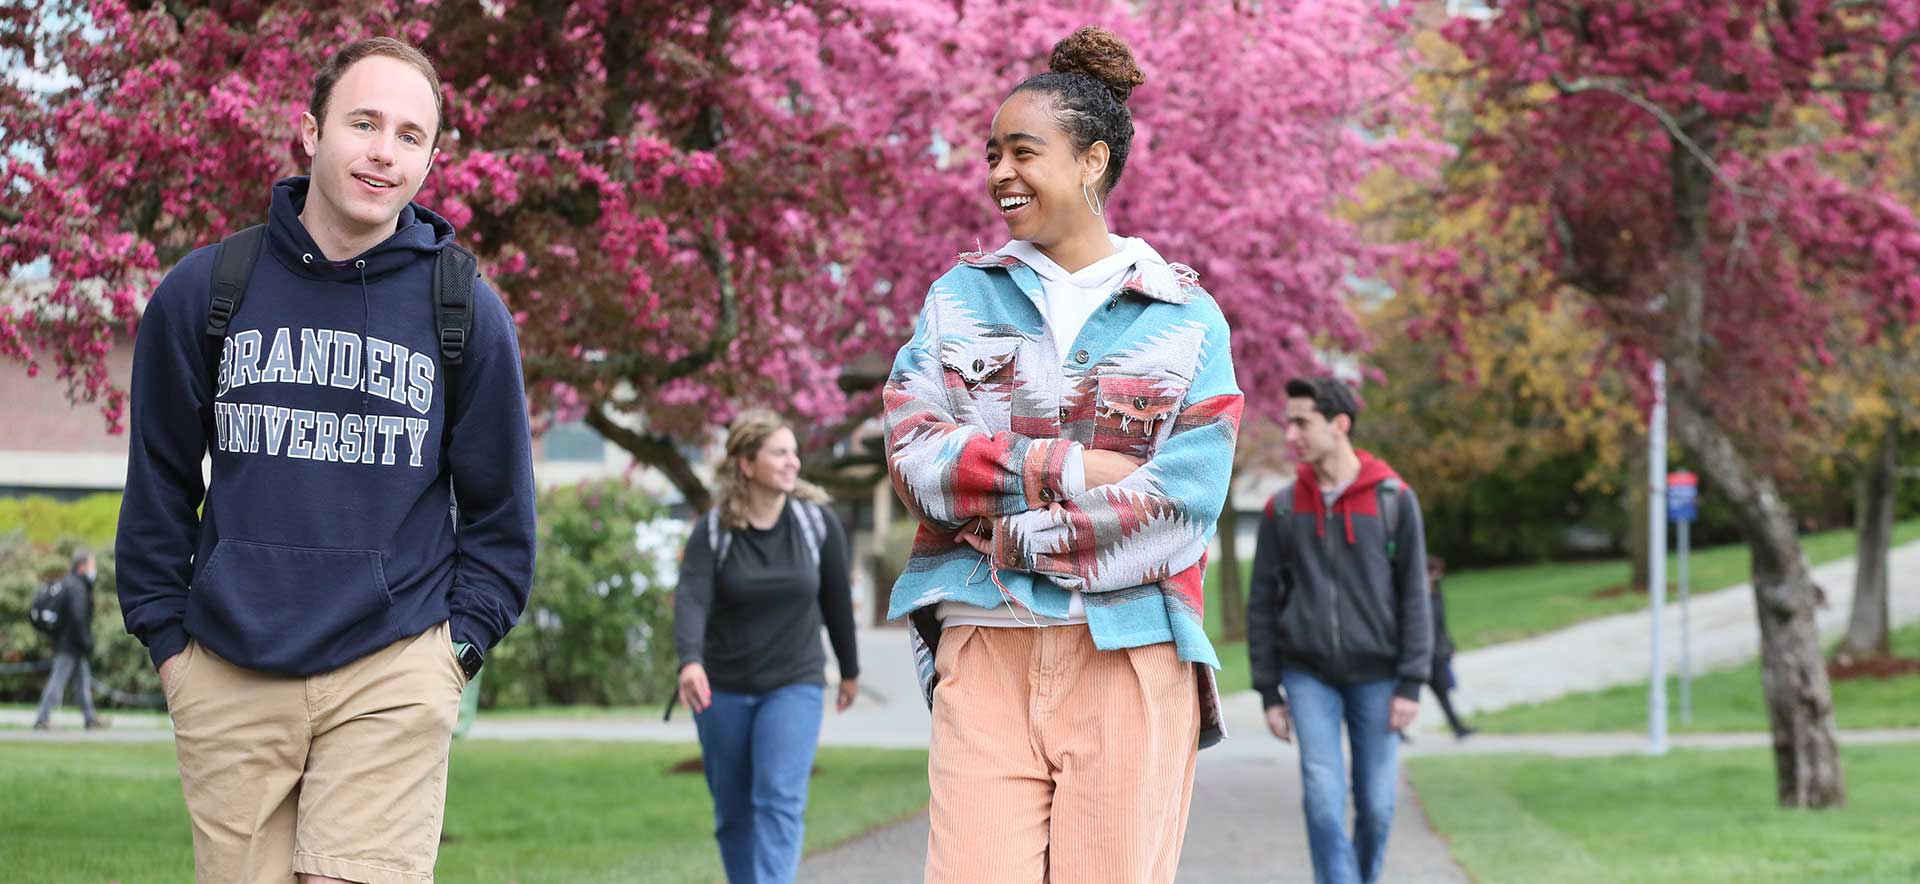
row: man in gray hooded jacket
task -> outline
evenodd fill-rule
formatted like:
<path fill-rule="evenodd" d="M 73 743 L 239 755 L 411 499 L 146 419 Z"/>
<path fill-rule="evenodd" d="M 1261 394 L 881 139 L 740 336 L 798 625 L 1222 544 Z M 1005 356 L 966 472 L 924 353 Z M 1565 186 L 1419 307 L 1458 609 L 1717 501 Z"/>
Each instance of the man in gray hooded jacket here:
<path fill-rule="evenodd" d="M 1399 732 L 1416 718 L 1420 691 L 1431 669 L 1432 632 L 1422 519 L 1416 495 L 1385 462 L 1353 447 L 1349 438 L 1360 409 L 1352 391 L 1336 378 L 1295 379 L 1288 384 L 1286 437 L 1298 466 L 1297 478 L 1270 500 L 1258 536 L 1248 612 L 1252 684 L 1262 695 L 1271 731 L 1282 741 L 1298 736 L 1309 845 L 1317 884 L 1370 884 L 1380 878 L 1394 808 Z M 1340 741 L 1343 723 L 1351 746 L 1355 824 L 1352 837 L 1347 834 L 1347 779 Z"/>

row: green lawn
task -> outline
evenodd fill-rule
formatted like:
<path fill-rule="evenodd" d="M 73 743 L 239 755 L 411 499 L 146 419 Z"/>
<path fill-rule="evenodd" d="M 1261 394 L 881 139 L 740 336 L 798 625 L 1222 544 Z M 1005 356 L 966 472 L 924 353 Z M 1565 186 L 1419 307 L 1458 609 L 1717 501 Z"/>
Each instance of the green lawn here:
<path fill-rule="evenodd" d="M 669 774 L 668 767 L 699 754 L 693 745 L 550 742 L 512 743 L 467 741 L 456 745 L 452 763 L 444 846 L 436 870 L 445 881 L 586 884 L 590 882 L 710 882 L 721 878 L 704 780 L 696 774 Z M 9 884 L 40 882 L 188 882 L 193 878 L 190 835 L 171 745 L 13 744 L 0 751 L 0 868 Z M 918 811 L 927 803 L 925 751 L 822 749 L 808 813 L 807 849 L 818 850 Z"/>
<path fill-rule="evenodd" d="M 1773 765 L 1768 751 L 1677 752 L 1668 756 L 1568 759 L 1539 756 L 1419 757 L 1410 759 L 1413 778 L 1429 820 L 1449 840 L 1454 857 L 1481 884 L 1747 884 L 1825 882 L 1868 884 L 1920 881 L 1920 840 L 1913 837 L 1916 808 L 1911 772 L 1920 767 L 1920 744 L 1854 747 L 1842 751 L 1850 803 L 1842 810 L 1787 812 L 1775 807 Z"/>
<path fill-rule="evenodd" d="M 1469 571 L 1448 576 L 1445 583 L 1449 627 L 1459 649 L 1466 650 L 1544 633 L 1599 616 L 1645 609 L 1646 597 L 1626 594 L 1600 598 L 1597 592 L 1627 583 L 1630 567 L 1624 559 L 1605 562 L 1537 565 Z M 1737 544 L 1693 551 L 1689 578 L 1695 593 L 1711 592 L 1747 582 L 1751 576 L 1748 547 Z M 1849 557 L 1855 552 L 1856 535 L 1844 529 L 1803 536 L 1802 543 L 1807 556 L 1815 565 Z M 1920 518 L 1896 524 L 1893 539 L 1895 546 L 1920 539 Z M 1669 580 L 1677 580 L 1677 560 L 1668 556 Z"/>
<path fill-rule="evenodd" d="M 1637 594 L 1599 595 L 1602 591 L 1626 584 L 1631 573 L 1626 560 L 1528 565 L 1456 572 L 1445 579 L 1448 626 L 1458 649 L 1463 651 L 1549 632 L 1597 617 L 1645 609 L 1647 599 Z M 1694 593 L 1706 593 L 1744 583 L 1751 577 L 1749 551 L 1742 544 L 1695 550 L 1691 556 L 1690 579 Z M 1801 541 L 1808 557 L 1815 565 L 1852 556 L 1857 537 L 1845 529 L 1804 536 Z M 1215 640 L 1225 670 L 1219 674 L 1222 690 L 1249 685 L 1245 643 L 1223 643 Z M 1221 634 L 1217 567 L 1207 573 L 1206 629 L 1213 637 Z M 1920 518 L 1896 523 L 1892 540 L 1895 546 L 1920 539 Z M 1241 549 L 1243 575 L 1250 575 L 1253 549 Z M 1669 577 L 1677 581 L 1677 560 L 1669 556 Z"/>
<path fill-rule="evenodd" d="M 1524 705 L 1474 717 L 1474 724 L 1485 731 L 1522 733 L 1636 731 L 1647 727 L 1647 684 L 1641 683 L 1568 696 L 1544 703 Z M 1669 681 L 1670 726 L 1673 730 L 1703 732 L 1764 731 L 1768 728 L 1758 662 L 1697 676 L 1693 681 L 1693 722 L 1689 725 L 1680 722 L 1678 681 Z M 1836 720 L 1840 727 L 1850 729 L 1920 727 L 1920 673 L 1885 679 L 1851 679 L 1833 683 Z M 1893 632 L 1893 651 L 1901 656 L 1920 657 L 1920 623 Z"/>

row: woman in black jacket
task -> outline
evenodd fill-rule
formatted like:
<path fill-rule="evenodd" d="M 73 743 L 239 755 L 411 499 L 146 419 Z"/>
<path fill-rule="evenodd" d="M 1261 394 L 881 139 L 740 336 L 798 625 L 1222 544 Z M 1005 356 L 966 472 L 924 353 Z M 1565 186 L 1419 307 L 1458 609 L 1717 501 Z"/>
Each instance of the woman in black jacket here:
<path fill-rule="evenodd" d="M 675 598 L 675 638 L 680 660 L 679 697 L 695 715 L 723 863 L 731 884 L 777 884 L 794 880 L 801 854 L 807 788 L 822 720 L 825 679 L 820 629 L 826 626 L 840 669 L 836 708 L 844 712 L 856 698 L 858 669 L 845 533 L 820 489 L 800 479 L 796 437 L 780 416 L 751 410 L 734 421 L 719 471 L 716 507 L 699 520 L 687 544 Z"/>

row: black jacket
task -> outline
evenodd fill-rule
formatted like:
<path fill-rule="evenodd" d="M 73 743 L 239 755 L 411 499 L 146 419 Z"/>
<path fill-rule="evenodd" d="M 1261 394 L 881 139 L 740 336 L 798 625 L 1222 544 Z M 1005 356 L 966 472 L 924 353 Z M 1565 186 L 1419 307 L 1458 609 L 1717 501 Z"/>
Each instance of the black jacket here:
<path fill-rule="evenodd" d="M 94 647 L 92 624 L 93 603 L 92 598 L 93 581 L 75 572 L 70 572 L 61 578 L 62 588 L 58 602 L 62 605 L 60 618 L 52 636 L 55 653 L 90 656 Z"/>
<path fill-rule="evenodd" d="M 1432 669 L 1433 623 L 1429 604 L 1423 524 L 1416 496 L 1384 462 L 1358 451 L 1363 466 L 1359 475 L 1328 510 L 1311 469 L 1302 466 L 1295 482 L 1282 489 L 1269 504 L 1259 530 L 1248 604 L 1249 646 L 1252 682 L 1267 706 L 1284 704 L 1279 681 L 1282 668 L 1301 669 L 1335 685 L 1396 678 L 1396 695 L 1416 700 Z M 1392 513 L 1381 512 L 1382 504 L 1396 508 Z"/>

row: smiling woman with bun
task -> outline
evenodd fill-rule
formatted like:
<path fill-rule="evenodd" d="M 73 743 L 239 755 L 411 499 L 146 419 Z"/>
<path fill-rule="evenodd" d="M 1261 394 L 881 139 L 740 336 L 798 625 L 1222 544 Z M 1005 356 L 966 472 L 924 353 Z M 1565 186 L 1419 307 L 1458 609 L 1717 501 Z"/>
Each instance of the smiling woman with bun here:
<path fill-rule="evenodd" d="M 985 142 L 985 193 L 1012 238 L 995 251 L 967 253 L 932 286 L 912 338 L 897 356 L 886 390 L 887 462 L 894 487 L 921 524 L 908 566 L 891 594 L 890 617 L 908 616 L 933 720 L 928 882 L 1171 882 L 1178 864 L 1198 749 L 1223 736 L 1213 675 L 1219 661 L 1200 624 L 1205 557 L 1227 490 L 1242 398 L 1234 381 L 1226 321 L 1190 267 L 1168 263 L 1143 240 L 1113 235 L 1107 209 L 1127 167 L 1134 127 L 1127 100 L 1146 81 L 1127 45 L 1110 31 L 1085 27 L 1054 47 L 1049 71 L 1020 82 L 998 109 Z"/>

